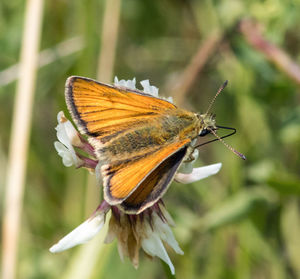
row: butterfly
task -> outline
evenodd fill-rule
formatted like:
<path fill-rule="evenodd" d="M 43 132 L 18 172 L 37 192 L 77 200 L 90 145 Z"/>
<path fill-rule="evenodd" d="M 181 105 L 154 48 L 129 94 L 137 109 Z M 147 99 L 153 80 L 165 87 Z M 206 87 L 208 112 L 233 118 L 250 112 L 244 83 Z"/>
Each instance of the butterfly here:
<path fill-rule="evenodd" d="M 138 214 L 154 204 L 164 195 L 182 162 L 190 160 L 193 152 L 198 147 L 193 144 L 197 138 L 212 133 L 220 140 L 222 140 L 216 133 L 217 128 L 214 115 L 209 113 L 210 106 L 206 114 L 194 113 L 180 108 L 168 101 L 153 96 L 138 90 L 134 90 L 124 87 L 104 84 L 91 79 L 77 76 L 70 76 L 66 82 L 65 95 L 67 106 L 74 121 L 82 134 L 86 135 L 90 143 L 94 148 L 97 159 L 101 162 L 101 173 L 103 180 L 104 199 L 111 205 L 115 205 L 128 214 Z M 215 98 L 226 85 L 225 83 L 219 90 Z M 240 156 L 241 154 L 234 150 L 232 150 Z"/>

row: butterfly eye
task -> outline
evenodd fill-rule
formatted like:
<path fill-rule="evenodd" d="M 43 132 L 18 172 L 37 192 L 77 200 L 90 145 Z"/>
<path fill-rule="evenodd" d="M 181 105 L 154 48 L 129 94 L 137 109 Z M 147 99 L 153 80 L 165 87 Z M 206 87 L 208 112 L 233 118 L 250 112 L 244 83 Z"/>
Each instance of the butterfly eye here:
<path fill-rule="evenodd" d="M 202 137 L 210 133 L 210 130 L 206 129 L 204 129 L 200 132 L 199 136 Z"/>

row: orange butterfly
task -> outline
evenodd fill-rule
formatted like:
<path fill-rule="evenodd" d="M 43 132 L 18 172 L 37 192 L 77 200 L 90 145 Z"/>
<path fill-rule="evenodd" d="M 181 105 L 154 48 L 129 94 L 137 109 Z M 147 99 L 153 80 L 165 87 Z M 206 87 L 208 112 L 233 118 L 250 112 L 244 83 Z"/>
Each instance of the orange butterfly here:
<path fill-rule="evenodd" d="M 124 87 L 107 85 L 88 78 L 73 76 L 67 79 L 65 95 L 68 108 L 74 120 L 82 133 L 87 135 L 90 143 L 94 148 L 97 157 L 102 164 L 101 170 L 104 188 L 104 198 L 110 205 L 117 205 L 125 212 L 129 214 L 138 214 L 158 201 L 166 191 L 181 163 L 191 159 L 191 155 L 196 147 L 191 143 L 199 136 L 203 136 L 211 132 L 221 140 L 216 134 L 217 128 L 213 114 L 199 114 L 180 109 L 168 101 L 157 98 L 138 90 L 132 90 Z M 226 84 L 218 91 L 217 96 L 226 85 Z M 239 156 L 244 156 L 234 150 Z"/>

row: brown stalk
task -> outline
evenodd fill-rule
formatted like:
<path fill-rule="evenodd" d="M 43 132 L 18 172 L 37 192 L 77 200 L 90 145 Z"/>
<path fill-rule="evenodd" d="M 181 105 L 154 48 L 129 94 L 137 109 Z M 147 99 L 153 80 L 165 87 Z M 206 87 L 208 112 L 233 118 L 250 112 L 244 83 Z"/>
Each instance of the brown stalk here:
<path fill-rule="evenodd" d="M 292 60 L 292 58 L 283 50 L 274 44 L 265 39 L 260 29 L 258 24 L 252 20 L 246 19 L 240 22 L 239 27 L 240 32 L 242 33 L 248 43 L 258 51 L 262 53 L 269 61 L 273 63 L 283 72 L 291 79 L 300 85 L 300 66 Z"/>
<path fill-rule="evenodd" d="M 38 63 L 38 67 L 41 68 L 65 57 L 75 53 L 83 49 L 84 43 L 81 37 L 73 37 L 63 41 L 59 43 L 53 47 L 44 50 L 39 53 Z M 5 69 L 0 72 L 0 86 L 5 86 L 14 81 L 20 78 L 20 65 L 21 64 L 17 63 Z"/>
<path fill-rule="evenodd" d="M 7 171 L 5 200 L 3 216 L 3 237 L 2 241 L 3 245 L 2 252 L 2 278 L 9 279 L 13 279 L 16 275 L 20 228 L 21 224 L 21 216 L 23 204 L 23 200 L 28 146 L 31 125 L 33 98 L 35 87 L 36 74 L 38 65 L 38 52 L 40 41 L 42 22 L 43 4 L 43 0 L 28 0 L 26 4 L 25 16 L 20 63 L 20 77 L 17 86 L 13 115 L 13 119 L 10 140 Z"/>
<path fill-rule="evenodd" d="M 192 86 L 201 71 L 206 63 L 215 51 L 219 44 L 222 37 L 220 33 L 214 31 L 199 47 L 196 53 L 192 58 L 189 64 L 185 69 L 177 80 L 174 86 L 163 91 L 172 93 L 172 95 L 176 101 L 176 104 L 180 106 L 184 101 L 186 95 Z"/>

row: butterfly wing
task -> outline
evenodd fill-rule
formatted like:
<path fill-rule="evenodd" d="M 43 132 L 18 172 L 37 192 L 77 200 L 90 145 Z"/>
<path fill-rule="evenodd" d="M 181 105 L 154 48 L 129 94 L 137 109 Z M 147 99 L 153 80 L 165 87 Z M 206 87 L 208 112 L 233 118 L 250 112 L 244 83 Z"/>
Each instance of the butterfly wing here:
<path fill-rule="evenodd" d="M 138 186 L 120 205 L 120 206 L 126 213 L 131 214 L 138 214 L 148 207 L 156 203 L 159 199 L 166 191 L 174 176 L 176 172 L 183 160 L 187 150 L 187 146 L 183 146 L 183 147 L 167 158 L 146 177 Z"/>
<path fill-rule="evenodd" d="M 186 146 L 189 142 L 189 140 L 185 140 L 183 141 L 170 144 L 144 156 L 137 156 L 136 158 L 126 159 L 119 161 L 113 161 L 109 164 L 102 166 L 102 172 L 104 179 L 104 191 L 105 199 L 111 204 L 119 204 L 125 200 L 128 200 L 124 204 L 124 209 L 127 203 L 130 208 L 130 203 L 138 205 L 140 201 L 149 196 L 151 191 L 154 196 L 150 198 L 152 201 L 156 199 L 163 190 L 163 185 L 166 187 L 170 182 L 186 152 Z M 160 176 L 159 170 L 163 170 L 165 174 L 164 177 Z M 185 151 L 178 153 L 180 149 Z M 162 178 L 162 182 L 158 183 L 161 178 Z M 155 193 L 152 191 L 156 189 Z"/>
<path fill-rule="evenodd" d="M 164 111 L 171 109 L 176 109 L 176 106 L 168 102 L 151 96 L 142 92 L 128 89 L 115 87 L 97 82 L 93 80 L 75 76 L 67 78 L 65 95 L 68 108 L 81 132 L 94 137 L 101 142 L 104 143 L 122 131 L 126 130 L 130 127 L 136 126 L 149 121 L 156 117 Z"/>

